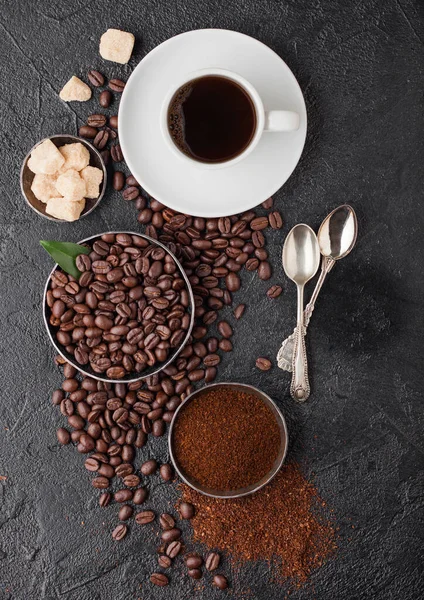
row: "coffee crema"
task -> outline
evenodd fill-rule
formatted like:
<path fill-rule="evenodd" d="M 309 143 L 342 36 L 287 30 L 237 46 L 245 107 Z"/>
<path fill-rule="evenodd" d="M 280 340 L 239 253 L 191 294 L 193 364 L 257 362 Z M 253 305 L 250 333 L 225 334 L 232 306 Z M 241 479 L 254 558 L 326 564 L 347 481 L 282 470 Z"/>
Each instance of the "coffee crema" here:
<path fill-rule="evenodd" d="M 256 130 L 256 113 L 254 105 L 248 93 L 237 83 L 231 79 L 221 76 L 210 75 L 195 79 L 185 84 L 178 89 L 171 100 L 168 110 L 168 130 L 175 144 L 179 150 L 192 159 L 206 163 L 218 163 L 228 161 L 237 157 L 247 148 L 252 140 Z"/>

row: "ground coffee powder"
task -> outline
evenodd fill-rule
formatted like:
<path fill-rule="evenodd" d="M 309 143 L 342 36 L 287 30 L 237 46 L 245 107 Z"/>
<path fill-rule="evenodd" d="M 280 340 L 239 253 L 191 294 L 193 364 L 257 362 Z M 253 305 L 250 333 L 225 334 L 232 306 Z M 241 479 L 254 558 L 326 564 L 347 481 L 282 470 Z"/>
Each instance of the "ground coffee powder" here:
<path fill-rule="evenodd" d="M 296 463 L 292 462 L 284 466 L 272 482 L 253 495 L 237 499 L 215 499 L 199 494 L 186 485 L 182 485 L 182 499 L 193 504 L 196 511 L 191 523 L 193 530 L 193 540 L 205 544 L 208 548 L 226 551 L 230 560 L 236 565 L 249 561 L 262 560 L 268 561 L 276 580 L 282 582 L 289 580 L 295 585 L 300 585 L 306 581 L 312 571 L 319 567 L 336 548 L 336 537 L 334 525 L 324 511 L 325 504 L 313 484 L 307 481 Z"/>
<path fill-rule="evenodd" d="M 208 488 L 223 491 L 236 490 L 259 482 L 272 468 L 277 457 L 281 443 L 279 426 L 273 413 L 260 397 L 252 393 L 240 392 L 233 388 L 225 386 L 206 390 L 200 394 L 181 410 L 175 423 L 175 443 L 174 448 L 176 460 L 187 477 Z"/>

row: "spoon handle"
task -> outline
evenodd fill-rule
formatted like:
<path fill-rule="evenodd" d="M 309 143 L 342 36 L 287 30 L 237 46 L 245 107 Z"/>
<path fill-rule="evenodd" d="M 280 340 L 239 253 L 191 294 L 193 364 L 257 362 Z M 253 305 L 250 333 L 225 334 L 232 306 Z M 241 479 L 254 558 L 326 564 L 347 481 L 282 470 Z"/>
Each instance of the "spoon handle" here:
<path fill-rule="evenodd" d="M 292 398 L 299 402 L 304 402 L 310 396 L 310 388 L 308 378 L 308 371 L 305 339 L 306 329 L 304 326 L 304 310 L 303 305 L 304 285 L 297 285 L 297 292 L 298 305 L 297 310 L 297 325 L 295 331 L 294 353 L 292 359 L 292 378 L 290 390 Z"/>
<path fill-rule="evenodd" d="M 336 261 L 331 258 L 323 257 L 321 264 L 321 272 L 310 300 L 304 311 L 304 316 L 305 336 L 306 334 L 306 328 L 308 327 L 315 305 L 316 300 L 326 277 L 334 265 Z M 281 346 L 277 355 L 277 361 L 279 368 L 291 372 L 293 367 L 293 361 L 296 332 L 296 328 L 291 335 L 290 335 L 283 341 Z"/>
<path fill-rule="evenodd" d="M 305 309 L 304 314 L 304 319 L 305 327 L 309 326 L 310 319 L 315 306 L 315 303 L 327 275 L 333 267 L 336 261 L 332 258 L 323 256 L 321 263 L 321 271 L 310 300 Z"/>
<path fill-rule="evenodd" d="M 310 387 L 308 377 L 308 370 L 306 350 L 305 339 L 306 330 L 303 324 L 299 324 L 295 330 L 294 350 L 292 362 L 292 371 L 293 371 L 290 391 L 292 398 L 298 402 L 304 402 L 309 398 L 310 392 Z"/>

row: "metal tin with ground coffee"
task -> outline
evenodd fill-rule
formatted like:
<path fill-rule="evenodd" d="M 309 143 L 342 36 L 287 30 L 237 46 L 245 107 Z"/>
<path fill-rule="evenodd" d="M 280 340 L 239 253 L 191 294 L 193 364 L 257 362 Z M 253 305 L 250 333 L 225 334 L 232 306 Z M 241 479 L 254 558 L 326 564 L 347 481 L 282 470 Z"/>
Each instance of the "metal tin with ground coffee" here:
<path fill-rule="evenodd" d="M 217 495 L 245 490 L 252 491 L 259 482 L 263 482 L 272 471 L 277 471 L 284 457 L 286 441 L 286 432 L 277 418 L 284 422 L 280 414 L 270 399 L 268 404 L 264 399 L 265 395 L 251 387 L 238 384 L 215 384 L 197 392 L 182 406 L 175 418 L 171 434 L 171 450 L 174 462 L 184 479 L 205 492 Z"/>

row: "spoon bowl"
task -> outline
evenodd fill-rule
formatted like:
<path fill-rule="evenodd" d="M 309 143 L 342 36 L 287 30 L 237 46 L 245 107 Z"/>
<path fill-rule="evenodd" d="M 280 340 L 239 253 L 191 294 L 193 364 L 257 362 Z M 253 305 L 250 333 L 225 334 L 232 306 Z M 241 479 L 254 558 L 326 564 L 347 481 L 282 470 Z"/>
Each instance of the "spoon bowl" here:
<path fill-rule="evenodd" d="M 318 268 L 320 259 L 320 250 L 316 235 L 312 229 L 306 224 L 297 224 L 289 233 L 284 244 L 282 256 L 283 267 L 286 274 L 295 284 L 303 286 L 314 276 Z"/>
<path fill-rule="evenodd" d="M 355 212 L 351 206 L 346 204 L 340 206 L 335 209 L 325 218 L 320 227 L 317 236 L 321 254 L 325 257 L 338 260 L 346 256 L 353 248 L 355 244 L 357 236 L 357 218 Z"/>

